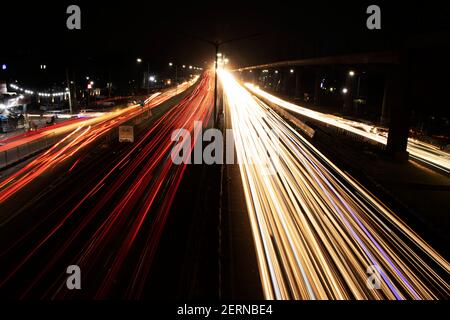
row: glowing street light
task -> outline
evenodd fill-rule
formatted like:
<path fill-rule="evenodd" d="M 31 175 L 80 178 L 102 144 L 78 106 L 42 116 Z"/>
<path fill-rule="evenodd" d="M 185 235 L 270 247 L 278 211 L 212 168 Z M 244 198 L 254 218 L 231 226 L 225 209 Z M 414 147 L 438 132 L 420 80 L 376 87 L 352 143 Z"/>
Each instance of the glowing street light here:
<path fill-rule="evenodd" d="M 350 77 L 353 77 L 355 75 L 355 71 L 351 70 L 350 70 L 348 74 L 349 74 Z"/>
<path fill-rule="evenodd" d="M 343 94 L 347 94 L 348 93 L 348 89 L 347 88 L 343 88 L 342 91 Z"/>
<path fill-rule="evenodd" d="M 294 69 L 290 69 L 290 72 L 291 74 L 294 73 Z"/>
<path fill-rule="evenodd" d="M 172 67 L 174 66 L 175 72 L 175 82 L 178 82 L 178 69 L 179 65 L 177 64 L 174 65 L 173 63 L 174 62 L 169 62 L 169 67 L 173 68 Z M 171 80 L 168 84 L 170 85 L 171 84 Z M 185 68 L 185 65 L 183 65 L 183 68 Z"/>
<path fill-rule="evenodd" d="M 147 69 L 147 76 L 149 73 L 149 69 L 150 69 L 149 65 L 149 61 L 147 60 L 146 59 Z M 142 59 L 138 57 L 136 60 L 137 63 L 140 64 L 143 62 L 143 59 Z M 149 81 L 147 81 L 147 94 L 149 94 Z M 145 72 L 144 75 L 145 77 Z"/>

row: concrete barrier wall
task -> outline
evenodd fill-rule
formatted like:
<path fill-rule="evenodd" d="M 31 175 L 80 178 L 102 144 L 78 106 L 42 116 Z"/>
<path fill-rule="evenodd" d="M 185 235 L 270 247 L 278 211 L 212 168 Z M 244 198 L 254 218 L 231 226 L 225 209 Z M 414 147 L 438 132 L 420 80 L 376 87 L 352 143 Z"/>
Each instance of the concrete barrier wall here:
<path fill-rule="evenodd" d="M 7 167 L 25 159 L 30 156 L 39 152 L 51 146 L 57 142 L 58 138 L 55 134 L 50 134 L 46 136 L 46 137 L 20 145 L 16 147 L 0 152 L 0 169 Z"/>

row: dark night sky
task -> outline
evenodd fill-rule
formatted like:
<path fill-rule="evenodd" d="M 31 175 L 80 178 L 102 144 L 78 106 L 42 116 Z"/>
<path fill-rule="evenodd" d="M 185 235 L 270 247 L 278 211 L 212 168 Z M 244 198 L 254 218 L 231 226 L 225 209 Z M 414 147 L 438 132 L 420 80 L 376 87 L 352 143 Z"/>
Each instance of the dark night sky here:
<path fill-rule="evenodd" d="M 189 1 L 182 4 L 172 1 L 129 1 L 98 1 L 94 2 L 66 1 L 38 1 L 28 4 L 18 1 L 8 1 L 7 5 L 1 4 L 2 10 L 0 22 L 3 37 L 0 53 L 0 62 L 5 61 L 12 65 L 11 72 L 15 74 L 29 74 L 27 63 L 35 65 L 45 61 L 55 74 L 61 75 L 66 65 L 99 70 L 105 70 L 112 67 L 119 73 L 128 71 L 137 56 L 150 60 L 152 68 L 162 68 L 169 61 L 187 64 L 201 65 L 205 61 L 211 62 L 213 55 L 213 47 L 193 38 L 198 37 L 214 40 L 223 40 L 255 34 L 260 36 L 223 46 L 222 51 L 228 54 L 234 65 L 242 66 L 287 59 L 398 48 L 409 36 L 426 32 L 448 32 L 448 15 L 443 1 L 434 3 L 428 1 L 418 4 L 408 1 L 370 1 L 284 1 L 258 2 L 232 1 L 208 2 Z M 380 5 L 382 12 L 382 31 L 368 31 L 365 26 L 367 5 L 374 3 Z M 69 4 L 78 4 L 82 11 L 82 31 L 70 31 L 66 29 L 66 9 Z"/>

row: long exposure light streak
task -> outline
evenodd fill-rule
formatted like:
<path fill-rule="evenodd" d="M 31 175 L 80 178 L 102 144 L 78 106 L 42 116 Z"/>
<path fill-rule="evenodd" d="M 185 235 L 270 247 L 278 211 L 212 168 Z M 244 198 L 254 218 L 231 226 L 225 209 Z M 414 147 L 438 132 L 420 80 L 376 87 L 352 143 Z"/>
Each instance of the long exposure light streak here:
<path fill-rule="evenodd" d="M 450 288 L 448 281 L 450 264 L 378 199 L 346 173 L 339 169 L 270 108 L 252 95 L 226 71 L 220 71 L 220 79 L 223 86 L 225 106 L 229 112 L 253 236 L 264 294 L 267 299 L 429 299 L 448 298 Z M 374 269 L 380 286 L 370 286 L 370 275 Z M 266 159 L 256 162 L 252 159 Z"/>
<path fill-rule="evenodd" d="M 387 137 L 384 132 L 380 131 L 378 127 L 332 115 L 323 113 L 302 107 L 286 101 L 268 93 L 253 84 L 247 83 L 246 86 L 251 92 L 281 107 L 293 112 L 329 125 L 334 126 L 385 145 L 387 144 Z M 437 147 L 430 144 L 409 138 L 408 143 L 407 150 L 412 158 L 437 168 L 450 174 L 450 154 L 441 150 Z"/>
<path fill-rule="evenodd" d="M 76 293 L 65 288 L 64 273 L 58 272 L 58 264 L 65 260 L 82 267 L 83 277 L 91 286 L 90 297 L 99 298 L 111 297 L 111 292 L 116 292 L 116 286 L 119 278 L 122 286 L 120 293 L 123 298 L 138 298 L 144 289 L 148 275 L 168 214 L 187 165 L 176 165 L 171 161 L 170 154 L 175 143 L 171 138 L 172 131 L 181 127 L 193 133 L 195 121 L 200 121 L 206 125 L 210 123 L 213 103 L 213 89 L 211 77 L 207 71 L 198 81 L 192 91 L 171 107 L 150 125 L 132 144 L 122 146 L 124 150 L 108 163 L 102 164 L 106 170 L 95 170 L 93 176 L 88 178 L 93 182 L 79 190 L 73 190 L 66 198 L 39 214 L 40 219 L 17 238 L 2 246 L 0 253 L 0 263 L 8 262 L 7 267 L 0 269 L 0 291 L 14 292 L 19 298 L 34 297 L 59 299 L 72 297 Z M 40 265 L 27 282 L 21 281 L 26 269 L 34 266 L 45 254 L 45 248 L 56 243 L 56 247 L 45 261 L 45 265 Z M 69 171 L 74 178 L 78 175 L 77 170 L 78 157 L 72 158 L 62 149 L 56 157 L 60 154 L 68 161 Z M 82 138 L 81 131 L 91 132 L 92 128 L 80 128 L 72 134 Z M 73 152 L 70 146 L 66 146 L 68 151 Z M 47 285 L 42 289 L 43 280 Z"/>
<path fill-rule="evenodd" d="M 49 149 L 24 167 L 8 177 L 6 180 L 0 182 L 0 204 L 10 197 L 16 192 L 48 170 L 72 157 L 78 152 L 107 133 L 112 129 L 134 118 L 140 114 L 158 105 L 179 93 L 184 91 L 194 83 L 196 79 L 192 81 L 181 84 L 176 88 L 171 89 L 163 93 L 157 93 L 148 98 L 144 107 L 135 105 L 122 109 L 107 113 L 105 115 L 85 120 L 81 123 L 72 123 L 65 126 L 52 129 L 53 133 L 58 134 L 62 132 L 71 132 Z"/>

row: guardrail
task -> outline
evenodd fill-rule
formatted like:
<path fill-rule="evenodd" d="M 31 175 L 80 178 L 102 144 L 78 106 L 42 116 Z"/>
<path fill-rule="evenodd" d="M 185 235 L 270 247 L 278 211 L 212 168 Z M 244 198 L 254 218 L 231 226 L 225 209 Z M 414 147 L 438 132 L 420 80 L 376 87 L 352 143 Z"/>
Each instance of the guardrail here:
<path fill-rule="evenodd" d="M 26 158 L 51 146 L 57 142 L 58 138 L 55 133 L 51 133 L 46 136 L 37 140 L 28 142 L 6 150 L 0 152 L 0 169 L 4 168 L 20 161 Z"/>

